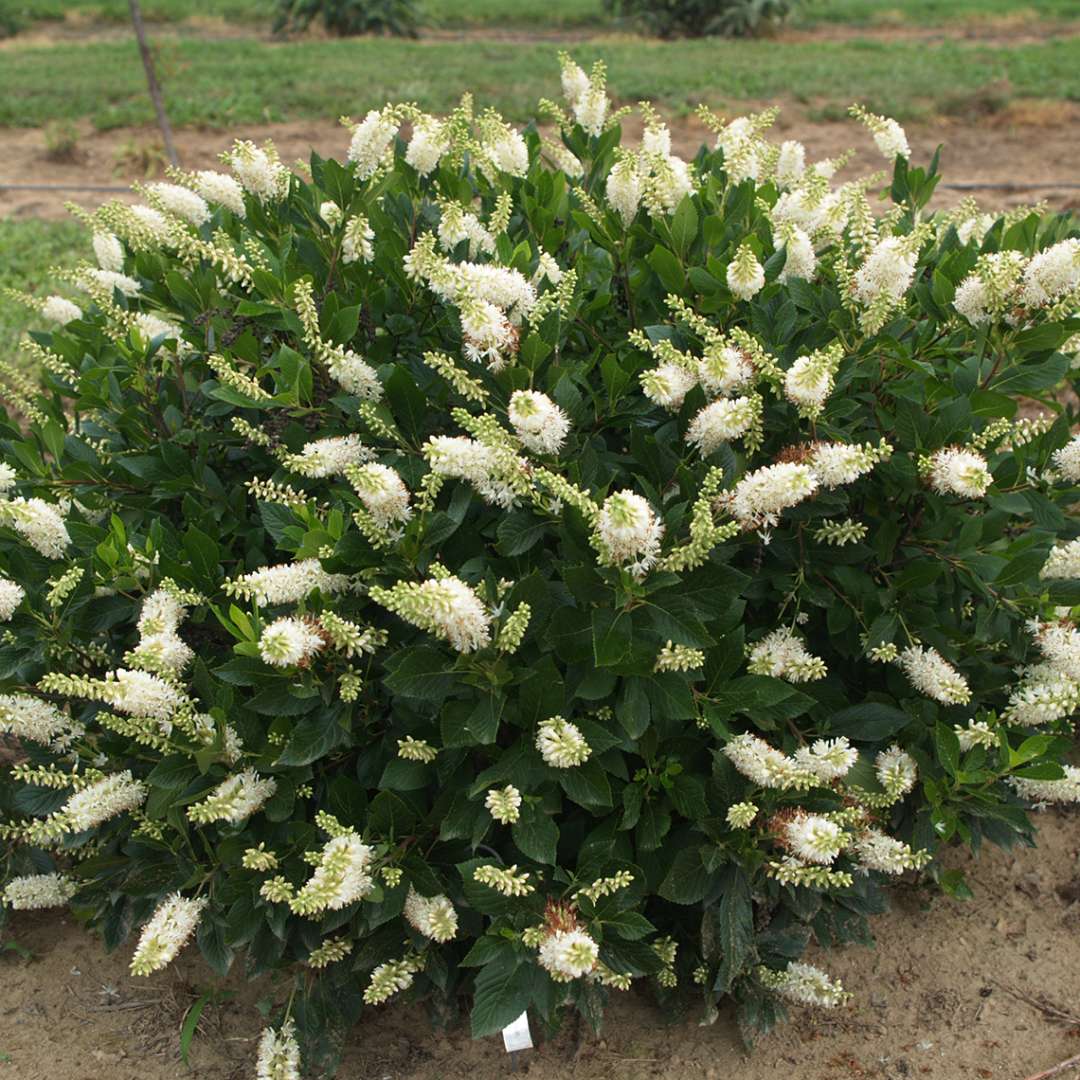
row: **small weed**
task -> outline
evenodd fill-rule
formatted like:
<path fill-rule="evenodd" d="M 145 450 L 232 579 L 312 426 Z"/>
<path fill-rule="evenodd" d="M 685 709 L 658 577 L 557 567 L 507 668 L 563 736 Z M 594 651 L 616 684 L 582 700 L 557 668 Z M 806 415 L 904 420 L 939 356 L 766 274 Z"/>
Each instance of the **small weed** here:
<path fill-rule="evenodd" d="M 114 151 L 113 160 L 113 175 L 124 176 L 136 175 L 142 178 L 150 178 L 163 172 L 168 160 L 160 141 L 144 141 L 131 136 Z"/>
<path fill-rule="evenodd" d="M 71 120 L 64 119 L 51 121 L 42 129 L 45 146 L 45 158 L 51 162 L 61 164 L 73 164 L 79 162 L 85 155 L 78 144 L 79 134 L 75 123 Z"/>

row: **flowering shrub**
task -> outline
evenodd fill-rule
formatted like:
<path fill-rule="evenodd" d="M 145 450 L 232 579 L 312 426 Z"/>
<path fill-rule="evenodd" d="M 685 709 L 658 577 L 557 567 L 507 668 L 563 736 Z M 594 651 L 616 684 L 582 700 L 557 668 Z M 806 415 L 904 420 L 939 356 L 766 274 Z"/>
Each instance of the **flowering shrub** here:
<path fill-rule="evenodd" d="M 604 0 L 605 9 L 638 24 L 648 31 L 664 38 L 713 36 L 743 37 L 756 35 L 776 26 L 788 18 L 796 7 L 798 0 Z"/>
<path fill-rule="evenodd" d="M 95 260 L 70 272 L 82 295 L 31 301 L 54 326 L 25 345 L 42 370 L 38 387 L 7 367 L 6 396 L 21 417 L 2 426 L 0 725 L 19 751 L 1 790 L 7 906 L 18 909 L 68 903 L 115 948 L 134 932 L 133 973 L 159 971 L 191 938 L 220 974 L 242 953 L 249 976 L 278 972 L 281 1010 L 259 1045 L 259 1076 L 288 1078 L 331 1058 L 346 1024 L 395 996 L 471 1002 L 472 1032 L 491 1035 L 527 1009 L 548 1025 L 570 1004 L 596 1023 L 607 995 L 647 978 L 662 998 L 693 987 L 710 1017 L 729 994 L 747 1030 L 772 1024 L 785 1001 L 836 1006 L 846 992 L 802 957 L 806 944 L 864 940 L 887 876 L 921 869 L 957 894 L 966 886 L 936 859 L 942 844 L 1028 841 L 1028 805 L 1080 799 L 1080 770 L 1064 764 L 1070 716 L 1080 702 L 1080 530 L 1066 514 L 1079 497 L 1080 444 L 1054 395 L 1076 349 L 1080 246 L 1066 218 L 925 213 L 937 170 L 911 167 L 899 125 L 859 112 L 892 166 L 891 203 L 876 217 L 868 197 L 881 178 L 834 183 L 835 162 L 808 164 L 800 144 L 766 140 L 772 112 L 725 123 L 705 112 L 717 144 L 685 162 L 648 108 L 641 147 L 624 148 L 599 67 L 589 76 L 564 59 L 565 106 L 543 103 L 562 137 L 519 132 L 467 100 L 446 120 L 392 105 L 353 125 L 346 159 L 287 170 L 271 148 L 239 143 L 223 157 L 227 168 L 145 186 L 140 206 L 108 205 L 87 217 Z M 1043 415 L 1019 414 L 1018 397 L 1043 401 Z"/>
<path fill-rule="evenodd" d="M 314 19 L 321 19 L 323 26 L 328 33 L 339 36 L 350 36 L 364 34 L 385 34 L 399 36 L 416 37 L 422 20 L 422 11 L 414 0 L 277 0 L 277 9 L 273 28 L 275 33 L 293 33 L 306 31 Z"/>

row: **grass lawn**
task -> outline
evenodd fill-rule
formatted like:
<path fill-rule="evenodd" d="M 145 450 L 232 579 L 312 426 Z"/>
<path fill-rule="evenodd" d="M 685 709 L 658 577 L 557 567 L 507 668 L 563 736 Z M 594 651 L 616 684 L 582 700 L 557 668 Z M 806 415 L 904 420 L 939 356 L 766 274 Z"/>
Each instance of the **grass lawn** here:
<path fill-rule="evenodd" d="M 1014 15 L 1025 20 L 1077 18 L 1077 0 L 951 0 L 947 4 L 937 0 L 805 0 L 795 19 L 799 23 L 835 22 L 860 25 L 893 24 L 933 25 Z M 612 21 L 599 0 L 420 0 L 427 23 L 433 26 L 458 27 L 477 25 L 572 27 L 602 26 Z M 147 20 L 175 22 L 191 19 L 220 19 L 241 23 L 267 23 L 273 19 L 275 0 L 141 0 Z M 127 0 L 0 0 L 0 5 L 14 11 L 22 21 L 73 19 L 106 22 L 128 22 L 129 12 Z"/>
<path fill-rule="evenodd" d="M 719 105 L 744 99 L 795 99 L 825 110 L 858 100 L 903 120 L 1006 79 L 1013 95 L 1080 100 L 1080 37 L 1010 47 L 968 44 L 861 40 L 838 42 L 703 41 L 664 43 L 629 38 L 584 43 L 573 50 L 584 64 L 598 57 L 608 62 L 611 93 L 629 103 L 647 97 L 678 114 L 701 101 Z M 311 40 L 285 44 L 246 39 L 163 42 L 161 62 L 172 123 L 217 126 L 363 113 L 389 99 L 414 100 L 437 113 L 449 109 L 467 88 L 475 92 L 479 104 L 492 104 L 517 122 L 532 116 L 537 98 L 559 94 L 555 47 L 549 43 L 409 41 L 362 38 L 342 41 Z M 0 126 L 39 126 L 51 120 L 87 118 L 101 128 L 149 122 L 153 117 L 134 43 L 121 41 L 15 48 L 4 52 L 5 92 L 0 98 Z"/>
<path fill-rule="evenodd" d="M 82 225 L 73 220 L 48 221 L 0 219 L 0 251 L 4 252 L 0 264 L 0 355 L 18 363 L 21 357 L 15 350 L 16 343 L 29 325 L 40 325 L 40 316 L 5 294 L 8 288 L 44 296 L 58 289 L 48 273 L 50 267 L 74 264 L 90 255 L 86 231 Z"/>

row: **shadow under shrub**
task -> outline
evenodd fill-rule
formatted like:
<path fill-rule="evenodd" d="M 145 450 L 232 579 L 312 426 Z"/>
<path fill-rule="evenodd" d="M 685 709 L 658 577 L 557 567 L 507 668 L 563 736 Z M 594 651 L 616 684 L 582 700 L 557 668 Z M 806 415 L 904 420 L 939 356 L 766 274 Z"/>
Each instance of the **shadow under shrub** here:
<path fill-rule="evenodd" d="M 766 140 L 772 113 L 711 125 L 717 144 L 685 163 L 648 110 L 642 147 L 625 148 L 602 79 L 564 60 L 558 144 L 464 104 L 446 120 L 390 105 L 353 126 L 346 163 L 312 157 L 309 175 L 290 174 L 270 147 L 236 144 L 226 173 L 202 172 L 143 187 L 143 206 L 108 205 L 86 217 L 95 259 L 67 276 L 82 292 L 29 301 L 53 327 L 25 345 L 41 369 L 40 387 L 5 367 L 6 397 L 18 412 L 2 433 L 0 726 L 21 748 L 0 789 L 6 904 L 15 910 L 68 903 L 115 949 L 139 930 L 131 970 L 146 975 L 166 965 L 192 934 L 212 969 L 273 976 L 278 1012 L 258 1051 L 265 1075 L 292 1076 L 332 1061 L 349 1022 L 396 995 L 431 999 L 445 1017 L 468 1000 L 475 1035 L 492 1035 L 526 1009 L 548 1026 L 570 1005 L 598 1025 L 607 996 L 645 978 L 667 1006 L 678 993 L 700 994 L 706 1018 L 730 995 L 747 1033 L 774 1023 L 785 1003 L 840 1005 L 844 989 L 801 958 L 807 945 L 865 941 L 887 876 L 920 869 L 958 896 L 967 886 L 936 859 L 943 843 L 1031 843 L 1028 805 L 1080 797 L 1080 772 L 1065 764 L 1080 678 L 1078 494 L 1080 444 L 1056 395 L 1077 349 L 1078 240 L 1070 219 L 1017 211 L 995 220 L 972 206 L 928 217 L 937 166 L 913 168 L 898 124 L 860 113 L 892 169 L 891 202 L 872 212 L 881 177 L 835 184 L 830 161 L 808 165 L 801 145 Z M 1019 399 L 1042 401 L 1044 416 L 1023 419 Z"/>

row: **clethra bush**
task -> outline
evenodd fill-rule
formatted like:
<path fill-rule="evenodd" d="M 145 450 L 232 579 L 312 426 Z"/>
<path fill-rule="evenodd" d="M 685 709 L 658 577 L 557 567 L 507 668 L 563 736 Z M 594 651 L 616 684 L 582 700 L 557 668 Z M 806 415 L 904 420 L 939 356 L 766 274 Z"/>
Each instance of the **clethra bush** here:
<path fill-rule="evenodd" d="M 945 843 L 1030 843 L 1029 805 L 1080 800 L 1080 770 L 1065 764 L 1080 687 L 1080 528 L 1068 514 L 1080 495 L 1080 443 L 1057 396 L 1080 328 L 1080 243 L 1065 217 L 925 212 L 938 172 L 910 166 L 902 128 L 856 109 L 892 167 L 891 202 L 875 203 L 881 176 L 835 182 L 836 160 L 808 164 L 802 145 L 767 141 L 772 112 L 725 122 L 703 112 L 717 139 L 689 162 L 671 154 L 670 133 L 646 106 L 641 146 L 624 147 L 599 66 L 588 76 L 564 57 L 564 106 L 541 103 L 552 124 L 520 133 L 467 99 L 445 120 L 391 105 L 353 125 L 346 158 L 286 169 L 270 146 L 236 143 L 225 167 L 144 186 L 140 206 L 110 204 L 87 216 L 95 259 L 70 273 L 78 296 L 31 300 L 54 325 L 25 344 L 41 385 L 5 369 L 14 418 L 2 426 L 0 725 L 14 751 L 2 790 L 5 902 L 15 910 L 67 903 L 115 949 L 134 935 L 133 973 L 165 967 L 192 936 L 214 970 L 273 976 L 278 1011 L 259 1046 L 259 1077 L 285 1078 L 332 1063 L 346 1025 L 391 999 L 428 999 L 444 1018 L 466 1003 L 475 1035 L 491 1035 L 526 1010 L 548 1026 L 570 1005 L 597 1024 L 609 995 L 646 981 L 665 1006 L 697 994 L 709 1019 L 730 996 L 747 1032 L 773 1024 L 785 1002 L 837 1006 L 847 993 L 802 956 L 807 945 L 865 941 L 887 877 L 917 870 L 962 896 L 964 880 L 937 860 Z"/>

